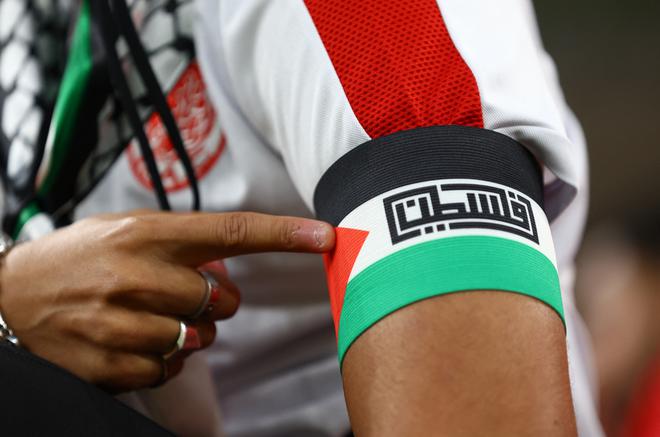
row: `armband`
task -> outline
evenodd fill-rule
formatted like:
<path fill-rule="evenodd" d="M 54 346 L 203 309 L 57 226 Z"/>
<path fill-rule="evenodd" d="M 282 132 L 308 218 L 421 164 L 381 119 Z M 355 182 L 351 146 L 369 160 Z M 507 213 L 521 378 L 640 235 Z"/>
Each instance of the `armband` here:
<path fill-rule="evenodd" d="M 498 290 L 524 294 L 540 300 L 554 309 L 563 321 L 563 308 L 550 227 L 543 209 L 543 187 L 540 166 L 528 150 L 509 137 L 489 130 L 459 126 L 436 126 L 400 132 L 366 142 L 343 156 L 324 173 L 316 188 L 314 200 L 317 217 L 336 226 L 336 247 L 325 259 L 331 306 L 337 337 L 340 364 L 353 342 L 372 325 L 390 313 L 420 300 L 452 292 L 474 290 Z"/>

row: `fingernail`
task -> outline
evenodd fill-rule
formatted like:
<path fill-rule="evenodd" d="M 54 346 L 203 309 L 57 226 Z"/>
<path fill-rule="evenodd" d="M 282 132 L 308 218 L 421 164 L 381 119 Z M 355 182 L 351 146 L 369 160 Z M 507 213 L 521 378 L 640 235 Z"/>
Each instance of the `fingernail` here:
<path fill-rule="evenodd" d="M 320 223 L 316 221 L 304 221 L 295 232 L 296 239 L 300 243 L 313 245 L 317 248 L 322 249 L 326 247 L 331 243 L 334 230 L 331 226 L 325 223 Z"/>
<path fill-rule="evenodd" d="M 313 235 L 317 247 L 322 248 L 327 246 L 330 242 L 334 232 L 334 229 L 330 226 L 326 224 L 322 224 L 315 227 Z"/>
<path fill-rule="evenodd" d="M 196 328 L 191 326 L 187 326 L 184 344 L 181 350 L 193 350 L 200 349 L 202 345 L 198 330 Z"/>
<path fill-rule="evenodd" d="M 200 266 L 200 270 L 205 269 L 219 272 L 226 275 L 228 274 L 228 272 L 223 260 L 215 260 Z"/>

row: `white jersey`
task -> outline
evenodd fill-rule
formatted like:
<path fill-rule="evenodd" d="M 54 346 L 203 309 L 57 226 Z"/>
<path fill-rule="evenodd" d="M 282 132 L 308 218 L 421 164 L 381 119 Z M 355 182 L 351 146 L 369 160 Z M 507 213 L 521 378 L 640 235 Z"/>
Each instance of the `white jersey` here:
<path fill-rule="evenodd" d="M 527 0 L 506 0 L 502 2 L 451 0 L 418 0 L 407 2 L 357 2 L 285 0 L 197 0 L 188 24 L 194 31 L 198 63 L 182 60 L 176 82 L 161 84 L 179 97 L 174 111 L 194 162 L 204 211 L 244 210 L 312 217 L 320 212 L 314 196 L 322 176 L 340 159 L 363 144 L 401 132 L 432 126 L 463 126 L 521 144 L 543 165 L 542 201 L 550 223 L 549 252 L 555 252 L 567 333 L 572 391 L 580 436 L 602 435 L 595 409 L 589 342 L 573 299 L 573 261 L 581 236 L 586 210 L 586 151 L 581 129 L 563 99 L 553 64 L 540 42 L 531 5 Z M 217 343 L 206 354 L 214 385 L 187 377 L 186 397 L 213 394 L 223 415 L 221 427 L 228 436 L 344 436 L 350 429 L 343 396 L 332 315 L 338 316 L 335 302 L 331 310 L 321 256 L 299 254 L 259 254 L 225 260 L 230 276 L 242 291 L 242 306 L 233 319 L 219 323 Z M 132 144 L 78 209 L 77 217 L 158 206 L 138 150 Z M 179 162 L 167 153 L 155 154 L 172 209 L 187 210 L 192 199 Z M 186 434 L 185 420 L 171 419 L 193 414 L 185 405 L 193 402 L 155 402 L 152 395 L 144 395 L 147 410 L 171 423 L 184 423 L 178 432 Z M 162 142 L 162 133 L 155 120 L 146 127 L 154 149 Z M 219 429 L 218 423 L 208 423 L 207 431 Z"/>

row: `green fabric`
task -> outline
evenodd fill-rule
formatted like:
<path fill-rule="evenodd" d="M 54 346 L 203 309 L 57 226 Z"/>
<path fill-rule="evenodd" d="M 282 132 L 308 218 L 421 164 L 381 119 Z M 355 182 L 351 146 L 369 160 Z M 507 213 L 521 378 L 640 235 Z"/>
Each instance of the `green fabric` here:
<path fill-rule="evenodd" d="M 71 138 L 75 124 L 86 89 L 92 67 L 91 39 L 90 30 L 90 11 L 89 4 L 86 0 L 81 3 L 80 13 L 74 33 L 70 53 L 53 113 L 49 135 L 52 139 L 52 148 L 50 152 L 50 162 L 38 191 L 39 196 L 46 195 L 50 190 L 58 175 L 70 144 L 75 139 Z"/>
<path fill-rule="evenodd" d="M 348 283 L 339 324 L 338 342 L 339 358 L 341 365 L 348 349 L 359 336 L 375 323 L 392 312 L 415 302 L 435 296 L 453 292 L 471 290 L 499 290 L 519 293 L 534 297 L 544 302 L 556 311 L 564 322 L 564 317 L 558 275 L 552 262 L 542 253 L 527 245 L 507 239 L 483 236 L 463 236 L 435 240 L 415 245 L 385 257 L 362 271 Z"/>
<path fill-rule="evenodd" d="M 26 207 L 22 209 L 19 215 L 16 226 L 13 233 L 12 238 L 16 241 L 18 238 L 23 227 L 29 220 L 40 212 L 39 208 L 35 202 L 30 202 Z"/>

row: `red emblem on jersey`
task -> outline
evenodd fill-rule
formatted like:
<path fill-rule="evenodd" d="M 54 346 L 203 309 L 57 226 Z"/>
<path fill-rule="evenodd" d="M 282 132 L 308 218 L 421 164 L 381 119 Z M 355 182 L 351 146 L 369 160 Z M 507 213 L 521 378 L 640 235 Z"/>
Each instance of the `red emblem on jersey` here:
<path fill-rule="evenodd" d="M 225 147 L 226 139 L 219 125 L 215 111 L 208 98 L 205 86 L 197 64 L 193 61 L 183 73 L 168 95 L 167 100 L 178 126 L 187 151 L 190 157 L 198 179 L 202 179 L 211 169 L 217 161 Z M 173 147 L 167 132 L 158 115 L 152 114 L 145 126 L 145 131 L 155 157 L 165 190 L 171 192 L 188 187 L 189 183 L 183 167 Z M 139 182 L 151 190 L 152 184 L 137 143 L 134 139 L 127 149 L 128 162 L 133 173 Z"/>

